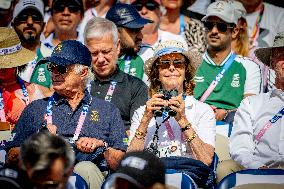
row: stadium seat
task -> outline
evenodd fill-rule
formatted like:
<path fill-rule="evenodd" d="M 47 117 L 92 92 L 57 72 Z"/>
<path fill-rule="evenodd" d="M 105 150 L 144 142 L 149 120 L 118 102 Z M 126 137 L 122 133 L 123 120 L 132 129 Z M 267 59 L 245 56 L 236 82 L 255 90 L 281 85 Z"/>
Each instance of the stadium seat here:
<path fill-rule="evenodd" d="M 284 187 L 284 170 L 280 169 L 246 169 L 248 170 L 237 171 L 239 172 L 232 173 L 221 180 L 222 181 L 218 184 L 217 189 L 227 189 L 237 187 L 249 187 L 245 185 L 252 184 L 258 184 L 262 183 L 269 184 L 283 184 L 283 189 Z"/>
<path fill-rule="evenodd" d="M 74 187 L 72 188 L 81 189 L 88 189 L 88 186 L 85 180 L 79 175 L 73 172 L 71 176 L 69 177 L 68 182 L 70 184 Z"/>

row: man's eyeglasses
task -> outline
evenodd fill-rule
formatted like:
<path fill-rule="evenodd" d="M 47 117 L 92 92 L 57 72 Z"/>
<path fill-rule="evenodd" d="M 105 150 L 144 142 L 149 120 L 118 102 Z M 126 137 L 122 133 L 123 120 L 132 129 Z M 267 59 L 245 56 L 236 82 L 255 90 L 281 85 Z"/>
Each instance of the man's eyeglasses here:
<path fill-rule="evenodd" d="M 71 4 L 65 5 L 67 4 L 62 4 L 58 3 L 53 6 L 53 10 L 56 12 L 64 12 L 65 8 L 66 7 L 67 7 L 70 13 L 77 13 L 79 10 L 80 12 L 80 10 L 79 6 Z"/>
<path fill-rule="evenodd" d="M 207 22 L 203 22 L 204 25 L 207 30 L 210 31 L 212 30 L 215 25 L 219 31 L 222 32 L 226 32 L 228 28 L 232 28 L 234 27 L 226 23 L 218 22 L 211 22 L 205 21 Z"/>
<path fill-rule="evenodd" d="M 156 9 L 156 7 L 157 9 L 159 5 L 155 3 L 149 2 L 148 3 L 144 3 L 144 4 L 141 3 L 133 4 L 137 10 L 138 11 L 140 11 L 144 8 L 142 7 L 146 7 L 148 10 L 152 11 Z"/>
<path fill-rule="evenodd" d="M 33 21 L 36 22 L 43 22 L 43 17 L 41 15 L 35 14 L 21 14 L 15 18 L 15 21 L 18 22 L 26 22 L 29 17 L 30 16 L 31 16 Z"/>
<path fill-rule="evenodd" d="M 68 67 L 54 64 L 49 63 L 48 65 L 47 63 L 47 70 L 51 72 L 62 74 L 64 74 L 68 72 Z"/>
<path fill-rule="evenodd" d="M 163 69 L 167 69 L 172 65 L 176 68 L 184 68 L 185 66 L 185 60 L 180 59 L 170 60 L 163 60 L 159 59 L 157 63 L 157 64 L 159 67 L 159 68 Z"/>

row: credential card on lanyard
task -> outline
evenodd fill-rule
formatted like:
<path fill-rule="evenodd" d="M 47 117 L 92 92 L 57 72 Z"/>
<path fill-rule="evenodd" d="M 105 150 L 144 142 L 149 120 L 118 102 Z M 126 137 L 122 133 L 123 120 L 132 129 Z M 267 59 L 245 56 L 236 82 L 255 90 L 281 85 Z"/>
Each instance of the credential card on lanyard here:
<path fill-rule="evenodd" d="M 236 56 L 235 52 L 234 54 L 233 52 L 230 57 L 226 62 L 223 68 L 220 73 L 219 72 L 213 81 L 212 81 L 210 85 L 204 93 L 200 99 L 201 102 L 204 102 L 209 96 L 213 91 L 221 79 L 223 78 L 224 74 L 229 68 L 232 64 Z"/>

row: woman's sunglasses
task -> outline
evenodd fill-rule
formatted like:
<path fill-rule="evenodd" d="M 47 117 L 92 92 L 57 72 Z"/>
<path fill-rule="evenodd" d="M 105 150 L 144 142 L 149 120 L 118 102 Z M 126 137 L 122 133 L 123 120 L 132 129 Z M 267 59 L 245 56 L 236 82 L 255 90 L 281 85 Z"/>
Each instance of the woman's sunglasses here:
<path fill-rule="evenodd" d="M 77 13 L 79 10 L 80 12 L 80 10 L 79 6 L 71 4 L 62 4 L 58 3 L 53 6 L 53 10 L 56 12 L 64 12 L 65 8 L 66 7 L 67 7 L 70 13 Z"/>
<path fill-rule="evenodd" d="M 51 72 L 57 73 L 64 74 L 68 72 L 68 67 L 54 64 L 49 63 L 48 65 L 47 63 L 47 70 Z"/>
<path fill-rule="evenodd" d="M 185 66 L 185 61 L 180 59 L 172 60 L 160 60 L 162 59 L 158 60 L 157 64 L 159 67 L 159 68 L 163 69 L 167 69 L 172 65 L 176 68 L 184 68 Z"/>
<path fill-rule="evenodd" d="M 226 23 L 218 22 L 211 22 L 205 21 L 207 22 L 203 22 L 203 23 L 205 27 L 208 31 L 211 31 L 214 27 L 215 26 L 217 27 L 218 31 L 222 32 L 226 32 L 228 28 L 232 28 L 234 27 Z"/>
<path fill-rule="evenodd" d="M 140 11 L 144 8 L 142 7 L 146 7 L 148 10 L 152 11 L 156 9 L 156 7 L 157 9 L 159 5 L 155 3 L 149 2 L 148 3 L 144 3 L 144 4 L 141 3 L 133 4 L 137 10 L 138 11 Z"/>

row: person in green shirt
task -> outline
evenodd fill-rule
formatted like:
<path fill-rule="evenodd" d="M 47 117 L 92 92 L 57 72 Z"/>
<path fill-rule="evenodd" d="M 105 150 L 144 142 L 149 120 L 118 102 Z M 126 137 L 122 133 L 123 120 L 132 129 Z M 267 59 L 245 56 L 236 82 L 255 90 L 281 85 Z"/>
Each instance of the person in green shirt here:
<path fill-rule="evenodd" d="M 234 15 L 234 8 L 231 2 L 220 1 L 210 4 L 207 10 L 207 15 L 202 20 L 206 29 L 206 37 L 208 48 L 203 56 L 203 60 L 197 71 L 194 79 L 196 83 L 196 86 L 194 92 L 194 97 L 210 105 L 214 109 L 216 120 L 223 120 L 229 123 L 233 122 L 234 113 L 239 106 L 242 99 L 250 95 L 257 94 L 260 92 L 261 80 L 260 69 L 257 64 L 247 58 L 236 55 L 232 52 L 231 47 L 232 38 L 238 34 L 238 28 L 236 27 L 237 21 L 237 17 L 231 15 Z M 207 91 L 212 81 L 216 79 L 216 76 L 224 70 L 227 70 L 218 78 L 219 82 L 211 93 Z M 225 65 L 229 64 L 231 65 L 226 69 L 224 69 Z M 204 93 L 210 96 L 204 97 Z"/>

